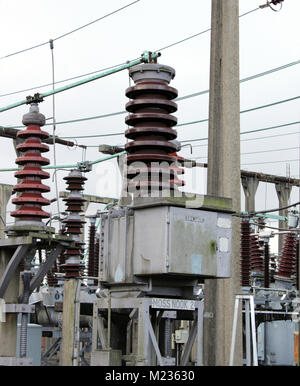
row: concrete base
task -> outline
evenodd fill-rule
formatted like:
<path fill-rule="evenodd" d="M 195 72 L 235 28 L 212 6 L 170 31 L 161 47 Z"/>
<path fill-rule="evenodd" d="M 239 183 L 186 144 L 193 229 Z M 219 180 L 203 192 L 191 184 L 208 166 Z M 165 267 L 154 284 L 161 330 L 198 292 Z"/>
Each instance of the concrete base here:
<path fill-rule="evenodd" d="M 119 350 L 105 349 L 107 350 L 97 350 L 91 353 L 91 366 L 121 366 L 122 362 L 121 361 L 122 352 Z"/>

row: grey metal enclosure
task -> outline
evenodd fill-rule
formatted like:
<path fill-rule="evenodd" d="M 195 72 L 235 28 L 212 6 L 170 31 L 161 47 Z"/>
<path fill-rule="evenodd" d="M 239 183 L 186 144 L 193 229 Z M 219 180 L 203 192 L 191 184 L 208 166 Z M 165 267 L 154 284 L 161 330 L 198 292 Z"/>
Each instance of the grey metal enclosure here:
<path fill-rule="evenodd" d="M 103 251 L 100 257 L 100 277 L 102 282 L 113 283 L 132 283 L 133 276 L 172 275 L 184 275 L 196 278 L 208 277 L 225 278 L 230 277 L 231 229 L 231 214 L 225 213 L 171 206 L 159 206 L 148 208 L 136 209 L 129 211 L 112 211 L 106 216 L 102 218 L 103 246 Z"/>

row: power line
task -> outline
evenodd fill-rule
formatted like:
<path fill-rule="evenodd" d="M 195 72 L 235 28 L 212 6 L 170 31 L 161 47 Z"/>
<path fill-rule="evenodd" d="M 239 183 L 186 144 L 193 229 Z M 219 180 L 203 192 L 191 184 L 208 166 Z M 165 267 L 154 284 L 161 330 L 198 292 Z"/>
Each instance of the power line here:
<path fill-rule="evenodd" d="M 170 44 L 161 48 L 158 50 L 156 51 L 162 51 L 169 48 L 187 41 L 191 39 L 211 31 L 211 28 L 208 28 L 200 32 L 189 36 L 176 42 Z M 256 11 L 260 9 L 259 7 L 254 9 L 253 9 L 238 16 L 240 18 Z"/>
<path fill-rule="evenodd" d="M 41 101 L 45 98 L 52 95 L 66 91 L 71 89 L 99 79 L 115 73 L 124 70 L 141 63 L 147 63 L 161 55 L 158 53 L 152 53 L 148 51 L 144 51 L 141 57 L 133 61 L 127 62 L 122 66 L 117 67 L 107 71 L 88 78 L 83 79 L 76 82 L 41 94 L 37 94 L 33 97 L 28 97 L 24 100 L 15 103 L 4 107 L 0 109 L 0 113 L 26 104 L 32 103 L 34 101 Z"/>
<path fill-rule="evenodd" d="M 293 159 L 291 160 L 272 161 L 267 161 L 259 162 L 249 163 L 241 164 L 241 166 L 259 165 L 268 164 L 285 163 L 296 162 L 300 161 L 300 159 Z M 196 157 L 194 159 L 196 160 L 199 159 L 204 157 Z"/>
<path fill-rule="evenodd" d="M 275 106 L 279 104 L 281 104 L 289 102 L 296 100 L 300 98 L 300 96 L 296 96 L 288 99 L 282 100 L 268 104 L 259 106 L 252 108 L 240 111 L 241 114 L 251 112 L 258 110 Z M 187 126 L 188 125 L 192 125 L 200 123 L 208 122 L 209 121 L 208 117 L 207 119 L 205 119 L 179 124 L 178 123 L 177 127 Z M 259 131 L 261 130 L 260 128 Z"/>
<path fill-rule="evenodd" d="M 52 40 L 54 40 L 55 41 L 62 38 L 67 36 L 84 28 L 104 19 L 117 13 L 141 1 L 142 0 L 136 0 L 124 6 L 103 16 L 86 24 L 75 29 L 59 36 Z"/>
<path fill-rule="evenodd" d="M 299 64 L 300 60 L 295 62 L 294 62 L 272 69 L 259 74 L 248 77 L 241 80 L 241 83 L 266 75 L 270 74 L 277 71 Z M 12 95 L 37 89 L 53 85 L 48 83 L 48 84 L 41 85 L 9 93 L 1 94 L 0 97 L 3 97 Z M 58 81 L 55 84 L 61 83 L 72 80 L 82 77 L 91 75 L 101 71 L 105 71 L 116 66 L 112 66 L 110 67 L 98 70 L 88 73 Z M 208 29 L 196 34 L 189 37 L 173 43 L 156 51 L 161 51 L 168 48 L 190 39 L 194 37 L 198 36 L 206 32 L 211 31 Z M 177 98 L 177 100 L 183 100 L 189 97 L 194 96 L 199 96 L 205 94 L 209 92 L 209 90 L 204 90 L 189 96 Z M 239 16 L 241 17 L 246 15 L 259 9 L 257 8 L 244 14 Z M 118 65 L 125 64 L 122 63 Z M 48 43 L 42 43 L 47 44 Z"/>
<path fill-rule="evenodd" d="M 251 130 L 239 133 L 242 135 L 249 134 L 257 132 L 265 131 L 279 128 L 300 124 L 300 121 L 295 121 L 297 122 L 293 122 L 279 125 L 275 126 L 268 127 L 264 128 Z M 184 140 L 180 141 L 183 143 L 190 142 L 196 142 L 201 141 L 208 140 L 207 136 L 206 138 L 200 138 L 196 139 Z M 66 138 L 65 136 L 64 138 Z"/>
<path fill-rule="evenodd" d="M 55 38 L 51 40 L 55 41 L 69 35 L 86 27 L 103 19 L 113 15 L 132 5 L 142 0 L 135 0 L 135 1 L 124 6 L 101 17 L 77 28 L 73 30 L 56 37 L 57 38 Z M 49 41 L 47 41 L 31 47 L 11 53 L 2 57 L 0 57 L 0 60 L 6 58 L 35 49 L 36 48 L 49 44 Z"/>
<path fill-rule="evenodd" d="M 71 120 L 66 121 L 56 122 L 56 125 L 63 124 L 75 123 L 90 120 L 100 119 L 113 116 L 122 115 L 126 113 L 126 111 L 122 111 L 118 112 L 101 115 Z M 287 103 L 296 100 L 300 98 L 300 96 L 296 96 L 288 99 L 278 101 L 268 104 L 254 107 L 249 109 L 243 110 L 240 112 L 241 114 L 275 106 L 279 104 Z M 208 122 L 208 118 L 200 120 L 187 122 L 186 123 L 178 124 L 177 127 L 181 127 L 191 125 Z M 61 137 L 64 138 L 91 138 L 95 136 L 73 136 L 71 137 Z M 24 126 L 10 126 L 6 127 L 2 127 L 2 129 L 11 128 L 21 128 Z M 120 135 L 123 133 L 115 133 L 111 134 L 105 134 L 105 136 L 111 136 Z M 44 126 L 51 125 L 51 123 L 48 123 Z M 284 125 L 285 126 L 290 125 L 295 123 Z M 256 131 L 261 131 L 263 129 L 259 129 Z M 40 96 L 46 95 L 45 93 Z M 1 112 L 4 109 L 0 109 Z M 264 129 L 268 131 L 268 128 Z M 256 132 L 254 131 L 250 131 L 251 132 Z M 249 132 L 244 132 L 247 133 Z"/>
<path fill-rule="evenodd" d="M 299 150 L 299 147 L 290 147 L 290 148 L 272 149 L 260 151 L 249 152 L 241 153 L 241 155 L 249 155 L 256 154 L 269 153 L 281 151 L 294 150 Z M 207 157 L 208 156 L 205 156 L 201 157 L 196 157 L 193 159 L 206 159 Z"/>
<path fill-rule="evenodd" d="M 120 66 L 125 64 L 127 62 L 124 62 L 117 65 L 112 66 L 101 69 L 91 72 L 76 76 L 65 79 L 63 80 L 57 81 L 53 84 L 58 84 L 73 80 L 87 76 L 88 76 L 114 68 L 117 66 Z M 52 83 L 48 83 L 48 84 L 41 85 L 25 89 L 19 90 L 17 91 L 4 94 L 1 94 L 0 97 L 10 96 L 13 95 L 21 93 L 38 89 L 43 88 L 48 86 L 52 86 Z"/>
<path fill-rule="evenodd" d="M 269 136 L 258 137 L 243 139 L 241 139 L 241 142 L 248 141 L 256 140 L 267 139 L 277 137 L 287 136 L 292 135 L 299 135 L 299 131 L 295 132 L 291 132 L 282 134 L 273 135 Z M 206 147 L 208 146 L 207 142 L 206 144 L 198 145 L 193 145 L 193 148 Z M 185 141 L 188 142 L 188 140 Z"/>
<path fill-rule="evenodd" d="M 294 159 L 290 160 L 274 161 L 269 161 L 254 163 L 250 163 L 242 164 L 242 166 L 255 165 L 272 164 L 278 163 L 282 163 L 299 162 L 300 160 L 300 159 Z"/>

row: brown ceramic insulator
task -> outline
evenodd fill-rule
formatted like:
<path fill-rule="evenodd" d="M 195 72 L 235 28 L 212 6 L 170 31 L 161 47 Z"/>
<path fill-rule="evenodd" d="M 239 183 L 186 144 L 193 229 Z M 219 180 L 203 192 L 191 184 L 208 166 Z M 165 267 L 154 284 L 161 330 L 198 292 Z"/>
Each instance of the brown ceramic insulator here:
<path fill-rule="evenodd" d="M 180 156 L 179 157 L 177 153 L 173 153 L 169 155 L 176 157 L 177 160 L 177 164 L 175 165 L 170 166 L 173 176 L 173 178 L 171 181 L 171 183 L 176 181 L 176 185 L 179 186 L 185 186 L 185 181 L 179 179 L 178 176 L 178 175 L 182 175 L 185 173 L 183 168 L 181 166 L 184 162 L 184 158 Z"/>
<path fill-rule="evenodd" d="M 99 261 L 100 243 L 100 238 L 97 234 L 95 244 L 95 251 L 94 268 L 94 277 L 98 277 L 99 275 Z M 95 280 L 94 283 L 96 285 L 98 284 L 98 280 Z"/>
<path fill-rule="evenodd" d="M 270 243 L 266 242 L 264 244 L 264 287 L 269 289 L 271 277 L 270 276 L 270 251 L 269 244 Z"/>
<path fill-rule="evenodd" d="M 96 229 L 95 224 L 92 223 L 89 228 L 89 243 L 88 262 L 88 276 L 93 276 L 94 274 L 95 254 L 95 239 Z"/>
<path fill-rule="evenodd" d="M 73 169 L 68 176 L 64 177 L 68 185 L 66 189 L 70 191 L 68 197 L 64 199 L 67 207 L 65 211 L 69 213 L 63 221 L 66 235 L 73 236 L 75 246 L 65 250 L 63 257 L 66 261 L 60 266 L 67 278 L 72 278 L 80 276 L 81 273 L 85 266 L 80 262 L 82 258 L 84 241 L 83 243 L 80 237 L 82 233 L 85 222 L 80 215 L 82 211 L 85 200 L 83 197 L 81 192 L 84 188 L 84 184 L 87 178 L 83 176 L 81 172 Z"/>
<path fill-rule="evenodd" d="M 131 74 L 136 84 L 126 90 L 126 96 L 131 99 L 126 105 L 126 109 L 129 113 L 125 120 L 126 125 L 131 126 L 124 134 L 130 141 L 125 146 L 127 153 L 127 165 L 131 166 L 127 176 L 128 180 L 128 191 L 131 187 L 146 191 L 167 189 L 176 190 L 184 184 L 177 177 L 176 169 L 169 169 L 170 165 L 175 166 L 177 159 L 170 153 L 175 153 L 177 149 L 177 145 L 171 141 L 177 138 L 177 133 L 173 128 L 177 123 L 177 119 L 171 114 L 177 111 L 177 104 L 171 100 L 178 96 L 177 90 L 168 85 L 171 77 L 168 73 L 169 79 L 161 74 L 169 72 L 165 70 L 167 67 L 153 63 L 138 66 L 132 70 Z M 160 173 L 153 173 L 152 168 L 157 168 L 157 162 L 161 170 Z M 134 181 L 129 181 L 136 176 L 138 176 L 138 184 Z M 144 71 L 152 76 L 143 75 Z M 144 165 L 143 171 L 141 173 L 141 165 Z"/>
<path fill-rule="evenodd" d="M 289 233 L 285 236 L 284 243 L 280 256 L 278 268 L 278 276 L 291 279 L 294 274 L 295 274 L 296 256 L 296 249 L 297 239 L 296 234 L 290 233 Z"/>
<path fill-rule="evenodd" d="M 250 286 L 250 250 L 251 252 L 250 237 L 251 232 L 250 223 L 248 219 L 247 220 L 243 220 L 241 223 L 241 285 L 244 286 Z"/>
<path fill-rule="evenodd" d="M 45 122 L 45 117 L 39 113 L 37 105 L 31 105 L 29 113 L 23 116 L 23 123 L 27 126 L 25 130 L 20 130 L 17 134 L 17 138 L 21 139 L 25 141 L 17 146 L 16 150 L 22 154 L 16 159 L 16 163 L 23 168 L 14 173 L 20 182 L 14 186 L 14 191 L 19 194 L 11 201 L 19 207 L 11 213 L 11 216 L 16 218 L 16 222 L 22 222 L 29 225 L 36 222 L 41 223 L 42 218 L 49 218 L 50 214 L 41 209 L 42 207 L 50 204 L 50 201 L 41 195 L 50 191 L 50 188 L 42 183 L 42 180 L 50 177 L 49 173 L 41 169 L 41 167 L 50 164 L 49 159 L 45 158 L 41 154 L 49 151 L 49 147 L 41 142 L 50 136 L 40 128 Z"/>
<path fill-rule="evenodd" d="M 296 288 L 299 292 L 299 240 L 298 238 L 296 245 L 296 256 L 295 258 L 296 262 L 295 266 L 296 282 Z"/>
<path fill-rule="evenodd" d="M 251 248 L 250 253 L 250 270 L 255 272 L 259 272 L 263 273 L 264 271 L 264 262 L 263 253 L 264 253 L 260 246 L 260 244 L 257 236 L 253 234 L 251 234 L 250 239 L 250 244 Z"/>

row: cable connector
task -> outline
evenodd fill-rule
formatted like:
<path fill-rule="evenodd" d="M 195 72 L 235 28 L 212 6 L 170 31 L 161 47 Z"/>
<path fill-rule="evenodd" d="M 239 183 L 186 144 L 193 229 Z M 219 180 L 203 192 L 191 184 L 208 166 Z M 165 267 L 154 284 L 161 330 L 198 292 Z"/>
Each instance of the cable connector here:
<path fill-rule="evenodd" d="M 80 172 L 84 173 L 89 172 L 92 170 L 92 166 L 90 162 L 91 161 L 81 161 L 83 162 L 78 162 L 77 164 L 77 168 Z"/>
<path fill-rule="evenodd" d="M 37 103 L 43 102 L 44 100 L 42 96 L 38 93 L 37 93 L 32 96 L 27 96 L 26 99 L 26 104 Z"/>
<path fill-rule="evenodd" d="M 267 1 L 266 4 L 264 4 L 258 7 L 262 9 L 265 8 L 269 7 L 270 8 L 274 11 L 277 12 L 281 10 L 282 8 L 282 4 L 284 0 L 270 0 L 272 1 Z M 278 9 L 273 8 L 272 5 L 277 5 L 280 4 L 280 8 Z"/>
<path fill-rule="evenodd" d="M 157 52 L 144 51 L 141 56 L 141 63 L 155 63 L 157 62 L 157 58 L 161 56 L 161 53 Z"/>

